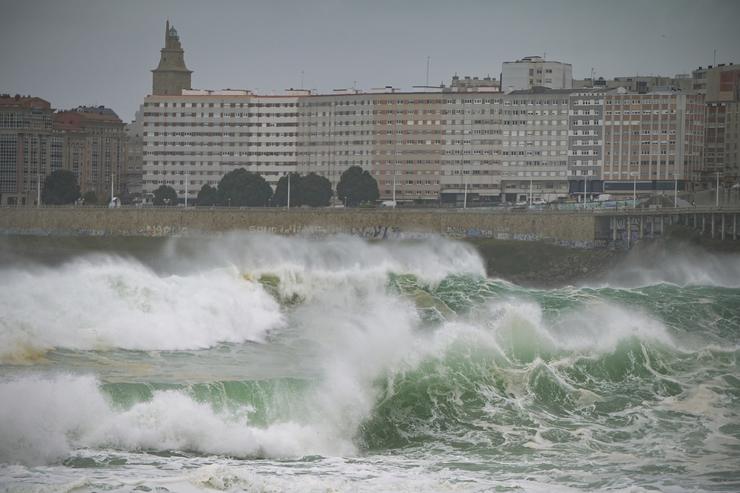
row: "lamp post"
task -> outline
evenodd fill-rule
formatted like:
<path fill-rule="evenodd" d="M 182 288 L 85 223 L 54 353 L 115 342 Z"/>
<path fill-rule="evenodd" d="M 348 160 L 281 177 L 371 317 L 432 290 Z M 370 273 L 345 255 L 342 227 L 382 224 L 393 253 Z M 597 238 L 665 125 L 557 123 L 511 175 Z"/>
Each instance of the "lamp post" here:
<path fill-rule="evenodd" d="M 534 179 L 530 178 L 529 195 L 529 201 L 528 199 L 529 204 L 527 205 L 532 206 L 533 194 L 533 180 Z"/>
<path fill-rule="evenodd" d="M 189 171 L 186 171 L 185 174 L 185 204 L 184 204 L 187 209 L 188 206 L 188 196 L 189 192 L 188 188 L 189 182 Z"/>
<path fill-rule="evenodd" d="M 467 207 L 467 195 L 468 185 L 467 180 L 468 179 L 464 178 L 464 197 L 463 208 L 466 209 Z"/>
<path fill-rule="evenodd" d="M 636 172 L 631 172 L 630 174 L 633 178 L 633 208 L 636 208 L 636 180 L 638 173 Z"/>
<path fill-rule="evenodd" d="M 719 208 L 719 184 L 720 172 L 716 172 L 716 207 Z"/>
<path fill-rule="evenodd" d="M 395 207 L 396 199 L 396 166 L 395 163 L 392 171 L 393 175 L 392 192 L 392 200 Z"/>
<path fill-rule="evenodd" d="M 290 202 L 291 182 L 291 174 L 289 171 L 287 179 L 287 209 L 290 209 Z"/>
<path fill-rule="evenodd" d="M 678 185 L 677 187 L 679 173 L 673 173 L 674 177 L 674 208 L 678 207 L 677 201 L 677 197 Z"/>

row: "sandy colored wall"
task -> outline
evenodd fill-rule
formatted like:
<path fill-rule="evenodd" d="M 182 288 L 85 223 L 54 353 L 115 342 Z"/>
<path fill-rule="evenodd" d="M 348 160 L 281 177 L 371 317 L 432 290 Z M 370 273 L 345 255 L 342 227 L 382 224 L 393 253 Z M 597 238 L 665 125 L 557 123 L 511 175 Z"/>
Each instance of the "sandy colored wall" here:
<path fill-rule="evenodd" d="M 420 236 L 431 233 L 454 237 L 481 237 L 537 241 L 542 240 L 573 246 L 592 247 L 595 239 L 595 219 L 592 215 L 555 212 L 527 213 L 523 212 L 505 213 L 454 211 L 331 209 L 218 209 L 146 208 L 102 209 L 66 208 L 0 208 L 0 234 L 161 236 L 206 234 L 234 230 L 258 231 L 279 234 L 322 234 L 343 233 L 372 238 L 386 238 L 404 236 Z"/>

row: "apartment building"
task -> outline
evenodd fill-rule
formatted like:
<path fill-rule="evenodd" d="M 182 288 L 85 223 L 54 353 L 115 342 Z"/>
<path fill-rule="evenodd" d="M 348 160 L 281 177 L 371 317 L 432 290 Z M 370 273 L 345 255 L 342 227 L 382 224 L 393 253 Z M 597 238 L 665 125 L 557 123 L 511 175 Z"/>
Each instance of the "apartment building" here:
<path fill-rule="evenodd" d="M 33 205 L 37 204 L 44 178 L 47 174 L 62 167 L 62 157 L 63 139 L 53 131 L 53 110 L 49 102 L 37 97 L 0 95 L 0 205 Z"/>
<path fill-rule="evenodd" d="M 612 79 L 605 79 L 602 77 L 573 80 L 573 87 L 579 89 L 589 88 L 608 89 L 624 88 L 628 92 L 644 93 L 660 91 L 673 90 L 692 91 L 694 80 L 689 74 L 678 74 L 673 77 L 661 76 L 619 76 Z"/>
<path fill-rule="evenodd" d="M 127 138 L 124 124 L 112 109 L 101 106 L 86 107 L 82 106 L 75 109 L 56 113 L 54 117 L 54 128 L 63 140 L 63 151 L 62 167 L 73 172 L 77 175 L 81 193 L 93 191 L 100 200 L 110 198 L 112 186 L 116 197 L 124 191 L 127 171 L 125 158 Z"/>
<path fill-rule="evenodd" d="M 368 169 L 378 182 L 381 198 L 420 202 L 463 202 L 467 193 L 470 201 L 490 201 L 500 196 L 499 183 L 490 172 L 493 153 L 490 140 L 492 119 L 484 115 L 493 98 L 490 94 L 435 92 L 399 92 L 389 87 L 381 92 L 362 93 L 357 91 L 341 94 L 303 96 L 300 101 L 298 156 L 300 173 L 315 172 L 326 177 L 336 186 L 343 171 L 354 164 Z"/>
<path fill-rule="evenodd" d="M 706 186 L 714 186 L 716 173 L 719 173 L 727 184 L 737 183 L 740 178 L 740 150 L 738 146 L 740 139 L 740 65 L 727 64 L 721 64 L 715 67 L 701 68 L 693 73 L 697 78 L 697 84 L 705 94 L 706 112 L 704 166 L 702 180 Z"/>
<path fill-rule="evenodd" d="M 573 87 L 572 72 L 571 64 L 556 61 L 546 60 L 542 57 L 536 56 L 530 56 L 511 62 L 503 62 L 500 87 L 506 91 L 531 89 L 535 87 L 546 87 L 552 89 L 569 89 Z"/>
<path fill-rule="evenodd" d="M 284 95 L 276 96 L 255 95 L 245 90 L 208 91 L 204 90 L 183 90 L 180 96 L 158 95 L 147 96 L 140 110 L 143 145 L 142 188 L 145 195 L 151 194 L 161 185 L 171 185 L 183 200 L 186 194 L 192 201 L 204 184 L 217 185 L 222 176 L 232 170 L 241 167 L 260 174 L 274 187 L 281 175 L 296 171 L 296 149 L 298 114 L 298 97 L 307 94 L 307 91 L 291 91 Z"/>
<path fill-rule="evenodd" d="M 372 95 L 364 95 L 354 90 L 338 90 L 330 95 L 316 95 L 299 98 L 297 106 L 297 128 L 296 151 L 297 172 L 304 174 L 314 172 L 329 179 L 333 187 L 337 184 L 342 173 L 348 168 L 355 165 L 370 169 L 373 162 L 376 136 Z"/>
<path fill-rule="evenodd" d="M 143 135 L 142 118 L 141 113 L 137 111 L 135 118 L 132 122 L 126 125 L 125 129 L 127 142 L 126 143 L 126 154 L 125 158 L 126 162 L 125 166 L 126 170 L 125 179 L 123 184 L 124 190 L 124 194 L 132 198 L 140 198 L 143 193 Z"/>
<path fill-rule="evenodd" d="M 508 201 L 518 201 L 527 200 L 530 196 L 542 198 L 549 201 L 568 196 L 568 141 L 570 90 L 550 90 L 543 88 L 536 88 L 532 90 L 514 91 L 502 97 L 502 107 L 499 111 L 502 144 L 501 165 L 502 197 Z"/>
<path fill-rule="evenodd" d="M 644 94 L 620 92 L 604 95 L 604 145 L 603 166 L 604 192 L 632 194 L 634 181 L 639 191 L 652 193 L 673 190 L 676 184 L 680 190 L 688 189 L 688 183 L 696 181 L 700 176 L 703 164 L 704 126 L 704 95 L 698 94 L 671 92 L 657 92 Z"/>
<path fill-rule="evenodd" d="M 579 89 L 569 93 L 568 155 L 568 164 L 569 190 L 570 194 L 579 198 L 583 196 L 590 197 L 603 192 L 603 148 L 604 106 L 606 94 L 618 92 L 614 90 L 600 89 Z"/>
<path fill-rule="evenodd" d="M 467 76 L 461 77 L 455 74 L 452 78 L 449 88 L 451 91 L 462 92 L 470 91 L 471 92 L 500 92 L 500 84 L 496 79 L 489 76 L 482 77 L 474 76 Z"/>

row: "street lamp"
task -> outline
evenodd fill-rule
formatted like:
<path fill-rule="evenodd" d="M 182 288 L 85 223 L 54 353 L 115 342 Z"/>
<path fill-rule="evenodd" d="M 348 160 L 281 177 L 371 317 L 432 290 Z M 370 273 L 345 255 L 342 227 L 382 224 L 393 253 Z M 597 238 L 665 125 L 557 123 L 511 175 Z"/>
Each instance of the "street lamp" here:
<path fill-rule="evenodd" d="M 637 172 L 631 172 L 630 174 L 633 178 L 633 208 L 636 208 L 636 179 L 639 173 Z"/>
<path fill-rule="evenodd" d="M 720 172 L 716 172 L 716 207 L 719 208 L 719 186 Z"/>
<path fill-rule="evenodd" d="M 468 186 L 467 179 L 468 178 L 464 177 L 464 197 L 463 208 L 466 209 L 467 207 L 467 194 Z"/>
<path fill-rule="evenodd" d="M 185 171 L 185 202 L 184 204 L 187 209 L 188 205 L 188 199 L 189 191 L 188 187 L 189 183 L 189 171 Z"/>
<path fill-rule="evenodd" d="M 674 208 L 678 208 L 677 201 L 677 195 L 678 187 L 677 185 L 678 181 L 679 173 L 674 172 L 673 174 L 674 178 Z"/>
<path fill-rule="evenodd" d="M 287 209 L 290 209 L 290 198 L 291 180 L 290 182 L 291 177 L 291 173 L 289 172 L 288 171 L 287 182 Z"/>

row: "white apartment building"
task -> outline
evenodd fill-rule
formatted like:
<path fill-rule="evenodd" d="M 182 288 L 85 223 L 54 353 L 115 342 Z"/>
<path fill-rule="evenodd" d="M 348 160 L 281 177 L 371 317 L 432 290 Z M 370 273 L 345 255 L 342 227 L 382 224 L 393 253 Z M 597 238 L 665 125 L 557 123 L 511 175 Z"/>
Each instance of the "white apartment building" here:
<path fill-rule="evenodd" d="M 515 91 L 502 97 L 502 108 L 500 112 L 500 118 L 502 146 L 501 167 L 502 195 L 506 201 L 517 201 L 526 200 L 531 195 L 549 201 L 568 196 L 568 142 L 570 91 L 541 90 Z"/>
<path fill-rule="evenodd" d="M 529 56 L 513 62 L 502 62 L 501 87 L 503 91 L 522 90 L 531 89 L 535 87 L 546 87 L 552 89 L 569 89 L 573 87 L 572 72 L 571 64 L 547 60 L 538 56 Z"/>
<path fill-rule="evenodd" d="M 570 92 L 568 143 L 568 173 L 570 184 L 570 193 L 580 197 L 585 191 L 589 197 L 602 192 L 603 167 L 603 135 L 605 95 L 609 93 L 625 92 L 623 89 L 616 90 L 598 89 L 581 89 Z"/>
<path fill-rule="evenodd" d="M 183 90 L 180 96 L 151 95 L 146 97 L 141 109 L 143 149 L 143 191 L 146 197 L 161 185 L 171 185 L 183 200 L 186 194 L 191 201 L 204 184 L 215 186 L 225 173 L 240 167 L 260 174 L 274 187 L 281 175 L 296 171 L 297 107 L 298 97 L 307 91 L 292 91 L 280 96 L 255 95 L 245 90 L 206 91 L 200 90 Z"/>

